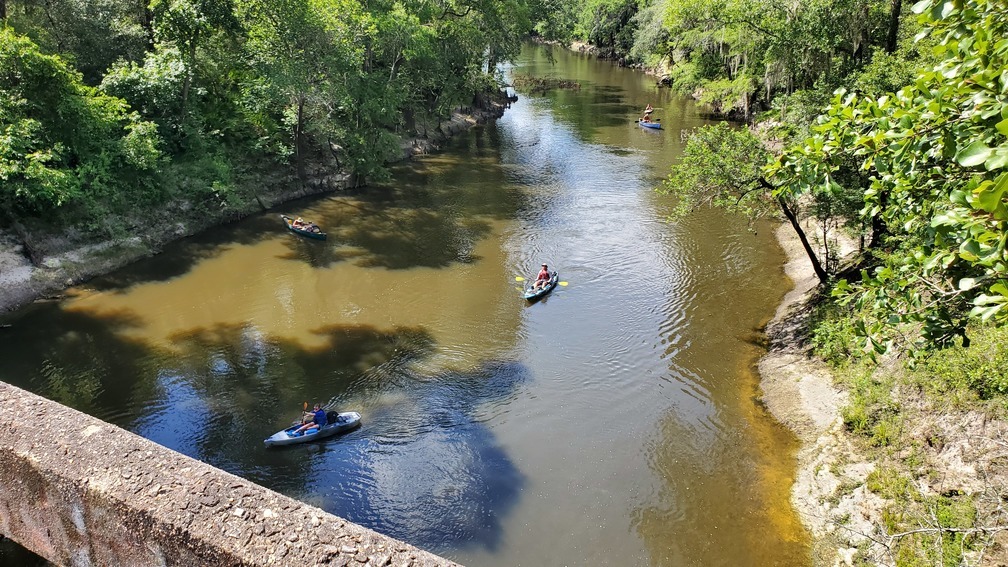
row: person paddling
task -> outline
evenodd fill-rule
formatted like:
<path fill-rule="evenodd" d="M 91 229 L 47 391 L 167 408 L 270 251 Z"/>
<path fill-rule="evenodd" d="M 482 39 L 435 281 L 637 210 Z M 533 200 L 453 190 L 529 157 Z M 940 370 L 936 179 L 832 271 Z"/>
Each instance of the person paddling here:
<path fill-rule="evenodd" d="M 533 290 L 538 290 L 543 288 L 547 286 L 552 276 L 549 271 L 547 264 L 543 263 L 541 269 L 536 278 L 536 280 L 533 286 Z"/>
<path fill-rule="evenodd" d="M 305 418 L 306 423 L 296 430 L 294 434 L 300 434 L 308 431 L 314 428 L 322 429 L 327 423 L 327 416 L 325 411 L 321 408 L 320 404 L 316 403 L 311 414 L 306 414 Z"/>

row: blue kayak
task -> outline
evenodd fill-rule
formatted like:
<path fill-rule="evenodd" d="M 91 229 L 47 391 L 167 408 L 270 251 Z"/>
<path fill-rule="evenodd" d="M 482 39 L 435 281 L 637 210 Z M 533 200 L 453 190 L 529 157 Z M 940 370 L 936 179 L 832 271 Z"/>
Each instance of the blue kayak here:
<path fill-rule="evenodd" d="M 327 240 L 327 235 L 318 226 L 313 223 L 307 223 L 306 225 L 298 226 L 295 225 L 295 220 L 285 215 L 281 215 L 287 227 L 290 231 L 308 238 L 319 240 Z"/>
<path fill-rule="evenodd" d="M 557 286 L 559 279 L 558 272 L 554 271 L 547 285 L 537 290 L 534 289 L 534 285 L 525 289 L 524 298 L 529 301 L 533 301 L 543 297 L 552 291 Z"/>
<path fill-rule="evenodd" d="M 361 415 L 357 412 L 341 412 L 329 411 L 327 415 L 327 424 L 321 428 L 309 430 L 305 432 L 297 433 L 302 424 L 298 423 L 284 430 L 278 432 L 263 441 L 266 447 L 298 444 L 327 438 L 339 433 L 353 430 L 361 425 Z"/>
<path fill-rule="evenodd" d="M 661 129 L 661 124 L 657 121 L 653 121 L 647 122 L 649 121 L 638 120 L 639 125 L 645 128 L 654 129 Z"/>

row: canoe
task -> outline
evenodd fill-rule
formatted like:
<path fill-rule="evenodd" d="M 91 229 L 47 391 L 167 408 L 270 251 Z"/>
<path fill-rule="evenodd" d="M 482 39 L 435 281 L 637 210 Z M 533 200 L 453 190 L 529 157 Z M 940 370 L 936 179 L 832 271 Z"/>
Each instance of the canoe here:
<path fill-rule="evenodd" d="M 323 232 L 314 225 L 318 232 L 294 226 L 294 219 L 285 215 L 281 215 L 281 217 L 290 231 L 309 238 L 320 240 L 326 240 L 327 236 L 325 232 Z"/>
<path fill-rule="evenodd" d="M 638 120 L 639 125 L 646 128 L 655 129 L 661 129 L 661 124 L 657 121 L 647 122 Z"/>
<path fill-rule="evenodd" d="M 547 285 L 537 290 L 533 290 L 534 283 L 525 290 L 524 298 L 529 301 L 534 301 L 545 296 L 553 290 L 557 286 L 559 278 L 557 271 L 554 271 Z"/>
<path fill-rule="evenodd" d="M 319 429 L 315 429 L 300 433 L 295 433 L 303 424 L 298 423 L 267 438 L 264 441 L 266 447 L 291 445 L 324 439 L 336 434 L 353 430 L 361 425 L 361 415 L 357 412 L 341 412 L 329 411 L 327 415 L 328 424 Z"/>

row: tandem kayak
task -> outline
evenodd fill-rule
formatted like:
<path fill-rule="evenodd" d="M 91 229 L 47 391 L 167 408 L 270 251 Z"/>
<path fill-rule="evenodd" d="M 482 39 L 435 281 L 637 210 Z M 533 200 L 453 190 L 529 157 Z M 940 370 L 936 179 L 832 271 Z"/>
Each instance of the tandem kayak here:
<path fill-rule="evenodd" d="M 524 298 L 529 301 L 534 301 L 545 296 L 553 290 L 557 286 L 559 279 L 558 272 L 554 271 L 547 285 L 537 290 L 534 289 L 534 285 L 525 289 Z"/>
<path fill-rule="evenodd" d="M 638 124 L 643 127 L 653 129 L 661 129 L 661 125 L 659 121 L 655 121 L 647 122 L 649 121 L 638 120 Z"/>
<path fill-rule="evenodd" d="M 309 238 L 320 240 L 327 240 L 327 234 L 321 230 L 318 226 L 313 223 L 307 223 L 309 226 L 295 226 L 295 220 L 285 215 L 281 215 L 281 217 L 290 231 Z"/>
<path fill-rule="evenodd" d="M 328 423 L 320 429 L 315 429 L 300 433 L 294 433 L 303 425 L 298 423 L 267 438 L 264 441 L 266 447 L 298 444 L 327 438 L 339 433 L 353 430 L 361 425 L 361 415 L 357 412 L 342 412 L 328 411 L 327 416 Z"/>

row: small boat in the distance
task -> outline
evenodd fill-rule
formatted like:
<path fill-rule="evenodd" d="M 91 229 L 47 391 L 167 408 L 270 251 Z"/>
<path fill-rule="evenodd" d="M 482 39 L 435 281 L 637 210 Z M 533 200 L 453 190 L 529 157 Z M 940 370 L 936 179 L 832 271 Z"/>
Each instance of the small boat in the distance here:
<path fill-rule="evenodd" d="M 327 235 L 318 226 L 311 222 L 301 221 L 300 218 L 294 219 L 282 213 L 281 217 L 290 231 L 309 238 L 320 240 L 327 240 Z"/>
<path fill-rule="evenodd" d="M 531 302 L 543 297 L 552 291 L 557 285 L 559 281 L 558 271 L 553 271 L 550 279 L 546 285 L 536 290 L 533 285 L 526 288 L 524 295 L 525 299 Z"/>
<path fill-rule="evenodd" d="M 660 120 L 652 121 L 638 120 L 638 124 L 642 127 L 652 129 L 661 129 L 661 125 Z"/>
<path fill-rule="evenodd" d="M 327 422 L 325 426 L 299 433 L 297 431 L 303 423 L 297 423 L 286 429 L 278 432 L 264 440 L 266 447 L 298 444 L 328 438 L 338 433 L 350 431 L 361 425 L 361 415 L 357 412 L 344 412 L 328 411 L 327 416 Z"/>

